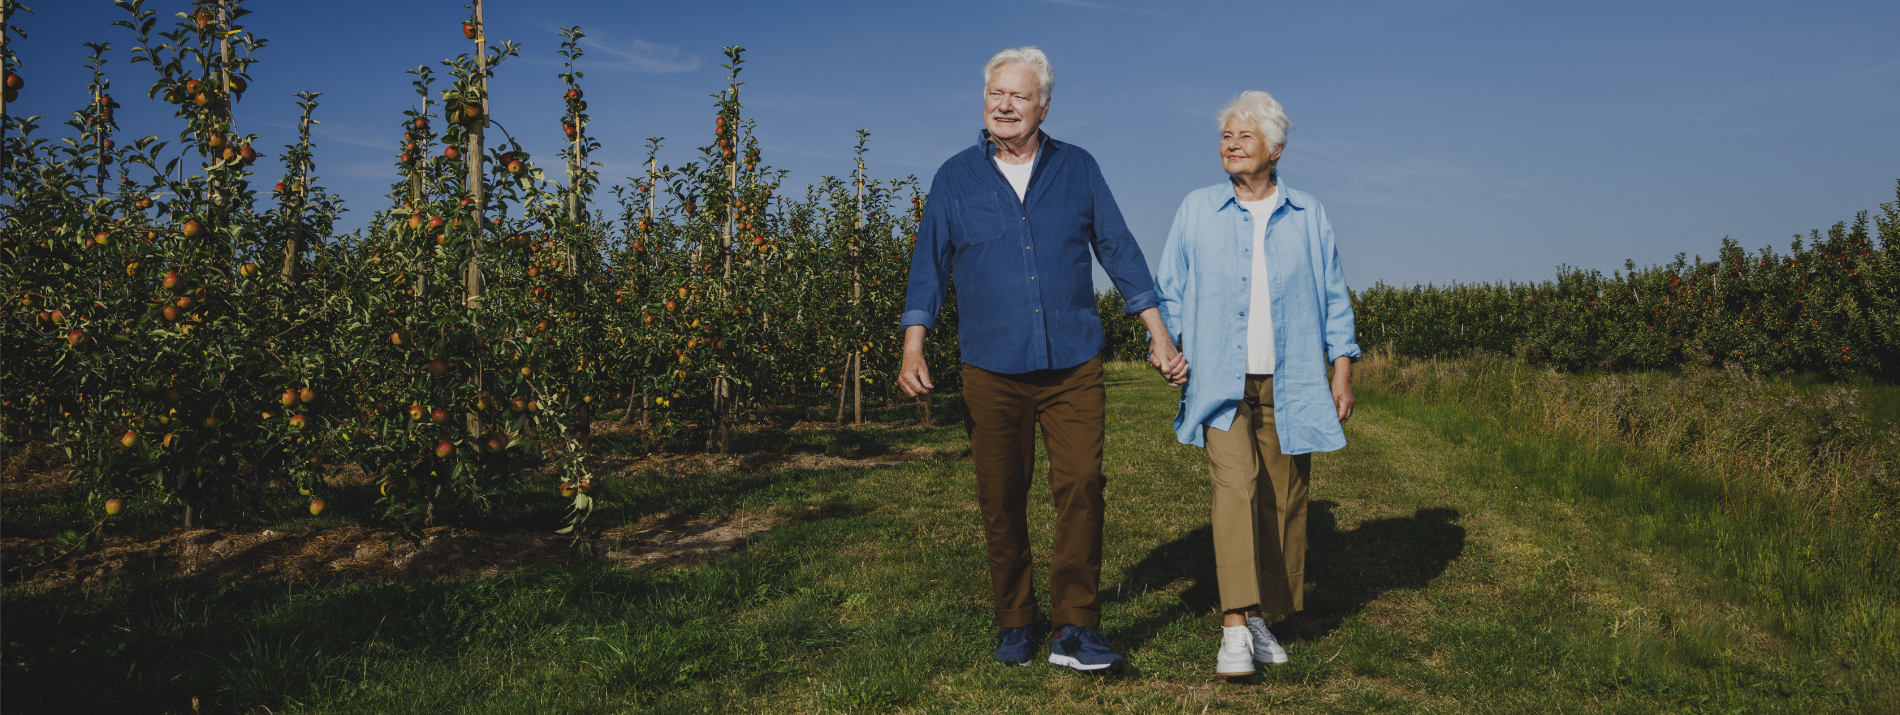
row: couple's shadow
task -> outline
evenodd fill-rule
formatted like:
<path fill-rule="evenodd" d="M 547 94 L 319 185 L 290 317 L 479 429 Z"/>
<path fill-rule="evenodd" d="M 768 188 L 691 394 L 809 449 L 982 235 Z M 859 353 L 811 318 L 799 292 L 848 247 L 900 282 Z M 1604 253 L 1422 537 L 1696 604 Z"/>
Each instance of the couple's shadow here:
<path fill-rule="evenodd" d="M 1283 641 L 1318 640 L 1388 590 L 1424 588 L 1464 551 L 1466 530 L 1455 523 L 1461 517 L 1457 510 L 1445 507 L 1418 509 L 1412 517 L 1373 519 L 1350 531 L 1340 531 L 1333 512 L 1338 503 L 1324 500 L 1309 503 L 1304 611 L 1274 629 Z M 1171 542 L 1161 545 L 1125 572 L 1118 594 L 1141 594 L 1187 580 L 1188 586 L 1169 607 L 1149 614 L 1115 637 L 1132 650 L 1141 646 L 1178 618 L 1218 611 L 1220 606 L 1211 525 L 1205 525 Z"/>

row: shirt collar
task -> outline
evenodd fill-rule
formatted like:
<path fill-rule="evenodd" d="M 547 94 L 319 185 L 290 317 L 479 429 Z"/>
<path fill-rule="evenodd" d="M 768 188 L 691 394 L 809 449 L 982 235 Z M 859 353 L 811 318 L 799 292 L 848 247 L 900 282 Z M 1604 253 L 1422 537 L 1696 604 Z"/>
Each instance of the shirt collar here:
<path fill-rule="evenodd" d="M 1276 171 L 1274 177 L 1278 199 L 1278 203 L 1284 203 L 1295 209 L 1302 209 L 1307 208 L 1300 200 L 1296 200 L 1289 188 Z M 1239 208 L 1239 200 L 1230 180 L 1225 186 L 1224 194 L 1225 199 L 1216 210 L 1217 213 L 1230 207 Z M 1279 207 L 1276 202 L 1275 211 Z"/>
<path fill-rule="evenodd" d="M 977 145 L 982 151 L 985 157 L 993 159 L 995 154 L 994 140 L 990 136 L 988 130 L 984 128 L 979 130 L 979 140 Z M 1060 144 L 1039 128 L 1039 142 L 1037 155 L 1041 156 L 1044 149 L 1059 148 Z"/>

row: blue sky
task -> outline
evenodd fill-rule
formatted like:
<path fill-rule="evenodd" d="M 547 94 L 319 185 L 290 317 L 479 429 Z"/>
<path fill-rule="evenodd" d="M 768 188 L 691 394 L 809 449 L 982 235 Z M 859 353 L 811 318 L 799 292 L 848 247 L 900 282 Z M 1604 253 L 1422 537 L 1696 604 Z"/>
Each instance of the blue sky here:
<path fill-rule="evenodd" d="M 551 157 L 559 142 L 558 27 L 580 24 L 590 34 L 585 85 L 608 178 L 637 173 L 647 136 L 666 137 L 662 163 L 688 162 L 711 135 L 711 93 L 723 88 L 722 45 L 747 47 L 745 112 L 756 121 L 767 164 L 790 170 L 794 185 L 849 171 L 855 129 L 870 129 L 872 175 L 929 177 L 944 159 L 973 142 L 981 121 L 980 66 L 998 49 L 1034 43 L 1048 52 L 1058 74 L 1047 132 L 1094 153 L 1151 262 L 1159 253 L 1175 208 L 1188 190 L 1220 182 L 1212 114 L 1245 88 L 1273 92 L 1297 124 L 1281 166 L 1286 184 L 1315 194 L 1328 207 L 1350 284 L 1547 279 L 1558 264 L 1603 269 L 1666 262 L 1678 252 L 1712 255 L 1725 234 L 1754 249 L 1891 202 L 1900 172 L 1900 3 L 1669 3 L 1365 2 L 1302 3 L 1097 0 L 977 0 L 955 3 L 489 1 L 489 38 L 521 41 L 523 56 L 502 66 L 493 85 L 496 118 L 539 157 Z M 393 179 L 401 112 L 413 103 L 404 70 L 468 51 L 461 2 L 253 2 L 249 28 L 269 40 L 237 116 L 240 131 L 261 134 L 260 147 L 291 141 L 296 90 L 323 91 L 317 154 L 322 182 L 348 200 L 347 226 L 362 226 Z M 177 135 L 167 107 L 144 102 L 150 69 L 128 63 L 131 39 L 108 0 L 40 0 L 16 20 L 33 36 L 17 43 L 30 85 L 10 112 L 62 118 L 83 100 L 85 41 L 109 41 L 121 124 L 135 134 Z M 186 6 L 153 3 L 165 15 Z"/>

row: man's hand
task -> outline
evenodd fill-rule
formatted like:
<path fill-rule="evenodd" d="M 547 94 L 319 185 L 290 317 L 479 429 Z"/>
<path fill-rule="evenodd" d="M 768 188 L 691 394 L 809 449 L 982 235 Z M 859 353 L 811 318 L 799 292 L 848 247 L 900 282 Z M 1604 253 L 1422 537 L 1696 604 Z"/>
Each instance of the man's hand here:
<path fill-rule="evenodd" d="M 1331 386 L 1332 396 L 1335 402 L 1339 420 L 1342 425 L 1351 418 L 1355 402 L 1351 386 L 1352 364 L 1352 359 L 1348 357 L 1342 357 L 1334 360 L 1334 370 Z"/>
<path fill-rule="evenodd" d="M 1140 313 L 1139 317 L 1148 329 L 1151 336 L 1151 348 L 1148 354 L 1148 360 L 1171 386 L 1181 386 L 1187 381 L 1189 369 L 1187 360 L 1175 347 L 1157 308 L 1148 308 Z"/>
<path fill-rule="evenodd" d="M 923 350 L 927 329 L 920 325 L 913 325 L 906 328 L 902 362 L 898 378 L 899 387 L 909 396 L 914 397 L 930 394 L 933 388 Z"/>

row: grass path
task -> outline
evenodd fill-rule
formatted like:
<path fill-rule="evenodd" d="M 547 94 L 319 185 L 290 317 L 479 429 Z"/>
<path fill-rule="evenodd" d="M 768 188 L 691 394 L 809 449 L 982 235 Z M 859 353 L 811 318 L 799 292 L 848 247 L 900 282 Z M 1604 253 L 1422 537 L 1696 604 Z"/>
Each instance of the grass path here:
<path fill-rule="evenodd" d="M 10 712 L 188 712 L 190 695 L 203 696 L 207 713 L 250 711 L 261 702 L 277 712 L 1101 712 L 1883 712 L 1900 686 L 1819 648 L 1798 648 L 1754 619 L 1736 591 L 1658 545 L 1641 519 L 1606 513 L 1587 499 L 1541 490 L 1512 472 L 1538 463 L 1519 445 L 1456 439 L 1468 415 L 1369 396 L 1348 430 L 1349 448 L 1315 458 L 1306 612 L 1278 627 L 1292 660 L 1248 683 L 1223 683 L 1211 674 L 1219 635 L 1204 455 L 1174 443 L 1168 426 L 1176 395 L 1144 370 L 1120 365 L 1110 369 L 1104 629 L 1134 666 L 1123 677 L 1085 677 L 1046 664 L 1008 669 L 987 661 L 993 630 L 969 461 L 946 457 L 877 468 L 644 477 L 618 489 L 647 511 L 774 512 L 786 523 L 743 551 L 686 565 L 634 572 L 589 565 L 527 571 L 500 579 L 363 583 L 317 591 L 251 584 L 208 593 L 154 583 L 89 594 L 6 598 L 5 707 Z M 879 434 L 887 448 L 958 448 L 960 427 Z M 1045 559 L 1052 520 L 1045 498 L 1032 502 L 1032 536 Z M 1590 458 L 1554 447 L 1543 458 Z"/>

